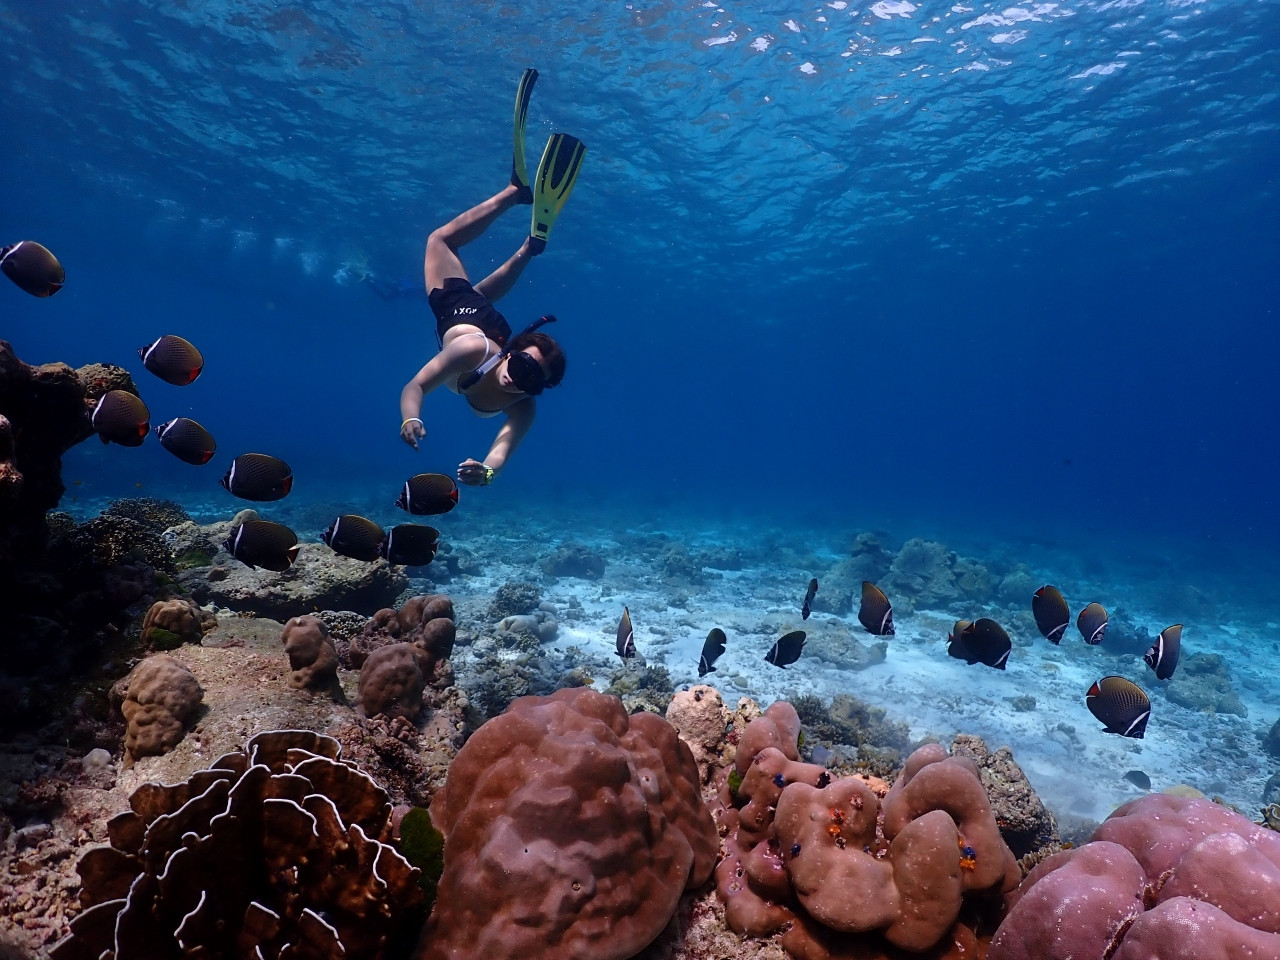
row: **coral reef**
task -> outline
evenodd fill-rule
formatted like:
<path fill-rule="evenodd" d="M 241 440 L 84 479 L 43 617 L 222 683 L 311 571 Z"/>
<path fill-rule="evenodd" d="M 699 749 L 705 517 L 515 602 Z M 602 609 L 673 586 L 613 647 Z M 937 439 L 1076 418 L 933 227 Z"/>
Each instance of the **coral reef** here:
<path fill-rule="evenodd" d="M 398 611 L 387 608 L 376 613 L 361 635 L 346 645 L 345 658 L 350 665 L 360 664 L 359 695 L 362 711 L 367 716 L 384 715 L 416 722 L 421 711 L 423 692 L 430 683 L 447 684 L 452 674 L 446 667 L 456 636 L 452 603 L 446 595 L 418 595 L 406 601 Z"/>
<path fill-rule="evenodd" d="M 1192 710 L 1204 712 L 1230 714 L 1242 717 L 1248 717 L 1248 710 L 1232 686 L 1230 671 L 1223 657 L 1217 654 L 1192 654 L 1181 659 L 1178 671 L 1166 687 L 1166 696 L 1171 701 Z"/>
<path fill-rule="evenodd" d="M 1280 719 L 1277 719 L 1268 732 L 1261 740 L 1263 750 L 1270 756 L 1276 759 L 1280 759 Z"/>
<path fill-rule="evenodd" d="M 143 562 L 158 570 L 173 576 L 177 572 L 173 556 L 167 544 L 159 533 L 128 517 L 104 513 L 52 539 L 49 550 L 50 555 L 62 570 L 83 573 L 95 568 L 101 569 L 132 561 Z"/>
<path fill-rule="evenodd" d="M 416 953 L 417 960 L 434 960 L 461 955 L 530 960 L 622 960 L 634 956 L 661 932 L 673 914 L 682 892 L 705 882 L 713 866 L 717 844 L 715 828 L 699 795 L 697 767 L 689 750 L 666 721 L 648 713 L 628 717 L 620 701 L 583 688 L 515 701 L 507 712 L 483 725 L 458 752 L 443 790 L 431 801 L 432 820 L 445 836 L 445 862 L 437 903 Z"/>
<path fill-rule="evenodd" d="M 662 579 L 669 584 L 678 586 L 703 585 L 707 580 L 701 559 L 693 556 L 683 544 L 673 542 L 660 552 L 655 560 Z"/>
<path fill-rule="evenodd" d="M 969 758 L 976 764 L 980 780 L 989 798 L 1003 839 L 1018 858 L 1060 843 L 1056 820 L 1037 795 L 1007 746 L 992 752 L 980 737 L 962 734 L 955 737 L 951 746 L 951 755 Z"/>
<path fill-rule="evenodd" d="M 906 613 L 918 607 L 941 607 L 963 595 L 952 568 L 956 556 L 943 543 L 914 538 L 905 542 L 894 558 L 890 571 L 879 584 L 893 599 L 894 607 Z"/>
<path fill-rule="evenodd" d="M 1280 956 L 1280 836 L 1209 800 L 1152 794 L 1122 805 L 1097 828 L 1090 843 L 1051 856 L 1036 866 L 1009 900 L 1010 912 L 994 936 L 987 960 L 1059 960 L 1108 957 L 1114 960 L 1236 960 Z"/>
<path fill-rule="evenodd" d="M 201 604 L 215 603 L 220 606 L 284 621 L 294 616 L 322 609 L 348 610 L 368 615 L 390 604 L 408 587 L 409 579 L 401 568 L 393 567 L 381 560 L 371 563 L 346 558 L 327 549 L 309 550 L 304 547 L 289 570 L 277 574 L 252 569 L 229 556 L 222 544 L 231 529 L 245 520 L 259 517 L 255 510 L 245 509 L 229 521 L 190 528 L 184 523 L 166 533 L 178 554 L 190 557 L 190 551 L 213 547 L 213 565 L 184 569 L 178 576 L 179 583 Z"/>
<path fill-rule="evenodd" d="M 453 604 L 448 597 L 440 594 L 412 596 L 398 609 L 388 607 L 376 611 L 358 634 L 335 644 L 340 662 L 346 669 L 360 669 L 370 654 L 378 648 L 398 642 L 415 643 L 425 656 L 428 668 L 449 658 L 456 638 Z"/>
<path fill-rule="evenodd" d="M 837 694 L 827 707 L 818 697 L 804 696 L 795 698 L 792 704 L 802 723 L 810 732 L 813 739 L 833 744 L 843 744 L 858 748 L 865 746 L 879 751 L 890 750 L 899 758 L 905 754 L 911 744 L 908 725 L 887 720 L 885 709 L 866 704 L 849 694 Z"/>
<path fill-rule="evenodd" d="M 143 643 L 153 648 L 168 649 L 187 643 L 199 643 L 205 633 L 213 627 L 216 622 L 215 616 L 203 610 L 193 602 L 183 597 L 154 602 L 145 615 L 140 636 Z"/>
<path fill-rule="evenodd" d="M 632 661 L 613 671 L 605 693 L 621 698 L 628 711 L 646 710 L 660 715 L 665 713 L 675 689 L 669 670 L 662 665 L 641 663 L 637 665 Z"/>
<path fill-rule="evenodd" d="M 1270 776 L 1264 785 L 1261 799 L 1263 806 L 1269 806 L 1275 804 L 1280 804 L 1280 770 Z"/>
<path fill-rule="evenodd" d="M 553 641 L 558 633 L 558 622 L 552 610 L 543 609 L 549 605 L 544 602 L 532 613 L 508 616 L 497 625 L 498 632 L 519 633 L 533 635 L 540 643 Z"/>
<path fill-rule="evenodd" d="M 555 577 L 573 577 L 585 579 L 598 579 L 603 576 L 605 569 L 605 558 L 590 548 L 580 543 L 568 543 L 560 546 L 553 554 L 542 561 L 542 569 L 547 575 Z"/>
<path fill-rule="evenodd" d="M 289 686 L 295 689 L 333 690 L 337 676 L 338 658 L 326 624 L 315 616 L 306 615 L 293 618 L 286 623 L 281 633 L 281 641 L 290 662 Z"/>
<path fill-rule="evenodd" d="M 87 385 L 76 371 L 61 362 L 33 367 L 19 360 L 8 342 L 0 340 L 0 415 L 6 420 L 1 443 L 4 481 L 0 498 L 0 584 L 12 574 L 15 561 L 29 561 L 32 553 L 41 553 L 45 534 L 44 515 L 57 506 L 65 489 L 61 479 L 61 457 L 65 452 L 94 433 L 86 413 Z"/>
<path fill-rule="evenodd" d="M 801 720 L 792 705 L 778 701 L 741 731 L 734 766 L 723 781 L 716 815 L 725 834 L 726 854 L 716 869 L 716 889 L 725 903 L 726 922 L 740 933 L 757 937 L 783 930 L 782 945 L 790 955 L 803 958 L 836 955 L 880 956 L 893 948 L 915 953 L 944 948 L 972 949 L 978 940 L 969 925 L 992 895 L 1013 889 L 1021 875 L 1016 859 L 1004 843 L 974 762 L 931 744 L 914 751 L 894 786 L 866 776 L 833 779 L 823 767 L 800 762 L 796 744 Z"/>
<path fill-rule="evenodd" d="M 104 511 L 104 515 L 125 517 L 160 535 L 170 528 L 191 521 L 191 517 L 181 505 L 169 500 L 143 497 L 120 500 L 112 504 Z"/>
<path fill-rule="evenodd" d="M 132 758 L 162 754 L 173 748 L 185 736 L 186 725 L 193 717 L 204 695 L 203 689 L 191 671 L 183 664 L 169 656 L 161 654 L 145 658 L 117 685 L 116 692 L 123 696 L 121 711 L 127 723 L 124 747 L 127 755 Z"/>
<path fill-rule="evenodd" d="M 86 387 L 74 370 L 57 363 L 40 368 L 27 367 L 0 341 L 0 414 L 10 426 L 7 440 L 0 440 L 8 455 L 0 458 L 4 485 L 0 492 L 0 636 L 5 640 L 5 670 L 0 675 L 0 718 L 8 731 L 33 728 L 51 720 L 67 722 L 72 714 L 56 708 L 58 684 L 91 668 L 109 642 L 135 620 L 138 605 L 152 602 L 162 590 L 163 573 L 172 570 L 172 558 L 160 537 L 125 517 L 102 516 L 78 525 L 64 514 L 44 515 L 61 497 L 60 458 L 67 448 L 92 434 L 85 413 Z"/>
<path fill-rule="evenodd" d="M 307 731 L 270 731 L 253 737 L 242 752 L 226 754 L 185 782 L 169 785 L 145 783 L 130 797 L 131 810 L 114 818 L 109 825 L 110 845 L 91 849 L 79 860 L 84 911 L 71 922 L 71 934 L 51 950 L 53 960 L 171 955 L 194 951 L 210 957 L 377 956 L 390 944 L 403 943 L 420 917 L 417 872 L 389 843 L 391 807 L 386 792 L 342 757 L 337 740 Z"/>
<path fill-rule="evenodd" d="M 513 581 L 501 585 L 496 592 L 486 614 L 487 619 L 496 622 L 510 616 L 532 613 L 541 603 L 541 592 L 537 586 L 531 583 L 519 581 Z"/>
<path fill-rule="evenodd" d="M 479 712 L 480 721 L 497 717 L 517 698 L 551 693 L 557 688 L 556 677 L 547 670 L 544 658 L 533 653 L 523 653 L 513 659 L 490 653 L 476 658 L 472 666 L 469 687 L 472 706 Z"/>

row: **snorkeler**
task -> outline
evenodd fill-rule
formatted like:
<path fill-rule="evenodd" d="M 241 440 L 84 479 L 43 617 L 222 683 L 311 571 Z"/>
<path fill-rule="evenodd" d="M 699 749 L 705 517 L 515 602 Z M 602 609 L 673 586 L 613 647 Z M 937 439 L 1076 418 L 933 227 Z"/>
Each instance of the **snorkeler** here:
<path fill-rule="evenodd" d="M 544 316 L 513 337 L 509 323 L 492 305 L 511 289 L 531 259 L 545 250 L 547 238 L 574 185 L 586 149 L 572 136 L 555 132 L 548 141 L 532 185 L 527 174 L 524 150 L 526 114 L 538 72 L 528 68 L 521 78 L 515 103 L 513 164 L 510 183 L 502 191 L 432 232 L 427 241 L 423 272 L 429 303 L 436 318 L 440 350 L 404 387 L 401 397 L 401 438 L 416 450 L 426 431 L 420 416 L 423 396 L 442 385 L 464 397 L 478 416 L 507 415 L 483 461 L 468 458 L 458 466 L 458 481 L 472 485 L 490 484 L 533 424 L 536 395 L 562 381 L 566 360 L 557 342 L 537 328 L 556 320 L 553 316 Z M 534 205 L 530 234 L 511 258 L 474 286 L 470 283 L 457 249 L 479 237 L 500 215 L 515 205 Z"/>
<path fill-rule="evenodd" d="M 413 299 L 423 299 L 426 293 L 416 278 L 401 278 L 392 280 L 366 272 L 359 278 L 358 282 L 367 285 L 381 300 L 390 301 L 408 298 Z"/>

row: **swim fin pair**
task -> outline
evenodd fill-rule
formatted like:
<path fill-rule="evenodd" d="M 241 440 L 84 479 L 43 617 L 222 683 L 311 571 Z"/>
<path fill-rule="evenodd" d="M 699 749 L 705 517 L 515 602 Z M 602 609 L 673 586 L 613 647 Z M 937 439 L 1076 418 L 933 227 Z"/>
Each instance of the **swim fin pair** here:
<path fill-rule="evenodd" d="M 544 251 L 551 229 L 569 197 L 577 178 L 586 149 L 580 140 L 568 134 L 554 133 L 547 142 L 533 182 L 529 182 L 525 154 L 525 125 L 532 92 L 538 77 L 537 70 L 525 69 L 518 86 L 514 114 L 514 147 L 511 183 L 519 188 L 519 202 L 534 205 L 530 233 L 532 252 L 536 255 Z"/>

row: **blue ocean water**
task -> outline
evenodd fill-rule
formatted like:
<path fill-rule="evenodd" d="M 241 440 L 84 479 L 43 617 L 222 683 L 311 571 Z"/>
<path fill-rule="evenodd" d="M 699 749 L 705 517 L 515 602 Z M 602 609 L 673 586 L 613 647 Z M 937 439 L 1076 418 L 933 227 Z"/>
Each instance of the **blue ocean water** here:
<path fill-rule="evenodd" d="M 0 333 L 28 363 L 112 361 L 133 369 L 156 421 L 192 415 L 219 437 L 219 457 L 206 469 L 180 464 L 153 441 L 136 450 L 86 443 L 65 458 L 69 496 L 91 503 L 141 493 L 235 511 L 215 482 L 235 452 L 272 451 L 294 466 L 297 498 L 393 497 L 407 475 L 483 456 L 495 428 L 450 394 L 427 399 L 425 448 L 416 454 L 398 440 L 400 388 L 435 350 L 424 299 L 379 300 L 358 277 L 416 280 L 428 231 L 507 183 L 513 86 L 526 65 L 541 71 L 529 120 L 532 157 L 552 130 L 577 134 L 589 147 L 581 178 L 547 248 L 500 307 L 516 327 L 550 311 L 570 362 L 564 385 L 540 399 L 537 425 L 493 489 L 463 492 L 465 510 L 562 517 L 571 537 L 575 509 L 673 527 L 694 517 L 750 540 L 752 529 L 779 526 L 801 547 L 834 548 L 865 528 L 939 539 L 969 555 L 1071 556 L 1096 576 L 1196 584 L 1258 627 L 1280 619 L 1276 604 L 1280 272 L 1280 7 L 1269 0 L 1070 0 L 1041 3 L 822 2 L 340 3 L 0 0 L 4 149 L 0 242 L 39 239 L 67 266 L 67 287 L 49 302 L 4 290 Z M 192 387 L 172 388 L 145 374 L 134 350 L 167 332 L 198 343 L 208 367 Z M 518 208 L 463 253 L 474 280 L 501 262 L 525 236 L 527 208 Z M 1223 646 L 1241 664 L 1276 652 Z"/>

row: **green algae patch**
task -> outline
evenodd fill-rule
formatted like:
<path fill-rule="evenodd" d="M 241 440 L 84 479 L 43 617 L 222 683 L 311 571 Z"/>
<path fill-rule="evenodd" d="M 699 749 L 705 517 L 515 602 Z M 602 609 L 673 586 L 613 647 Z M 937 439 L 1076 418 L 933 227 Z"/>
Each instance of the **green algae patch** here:
<path fill-rule="evenodd" d="M 410 863 L 421 871 L 419 883 L 424 895 L 426 912 L 430 911 L 436 899 L 438 884 L 443 871 L 443 852 L 444 836 L 433 826 L 428 810 L 415 806 L 401 819 L 399 848 L 401 853 Z"/>

